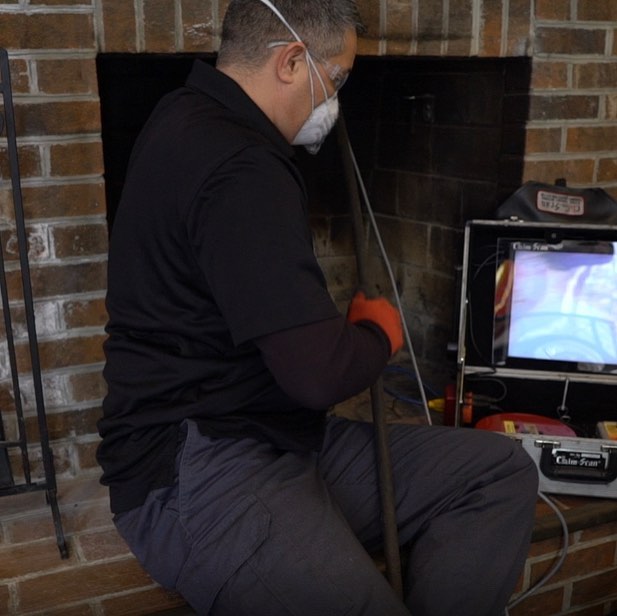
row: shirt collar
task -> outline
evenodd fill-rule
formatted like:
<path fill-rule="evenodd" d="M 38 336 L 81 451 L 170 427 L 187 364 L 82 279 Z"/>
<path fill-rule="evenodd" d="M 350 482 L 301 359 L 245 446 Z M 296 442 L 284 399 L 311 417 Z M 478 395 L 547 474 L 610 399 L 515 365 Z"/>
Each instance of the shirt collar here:
<path fill-rule="evenodd" d="M 261 133 L 288 157 L 294 157 L 294 149 L 278 129 L 263 112 L 235 81 L 203 60 L 198 59 L 194 63 L 186 82 L 187 87 L 200 91 L 216 100 L 223 106 L 245 118 L 249 126 Z"/>

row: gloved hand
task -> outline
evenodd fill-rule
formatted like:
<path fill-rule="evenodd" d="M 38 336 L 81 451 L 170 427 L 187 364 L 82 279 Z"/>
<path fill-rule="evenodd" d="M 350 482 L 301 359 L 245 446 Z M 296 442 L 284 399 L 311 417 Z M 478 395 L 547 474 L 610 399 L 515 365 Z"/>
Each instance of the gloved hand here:
<path fill-rule="evenodd" d="M 369 321 L 374 323 L 383 330 L 389 339 L 391 351 L 391 356 L 395 354 L 403 347 L 403 334 L 401 318 L 399 312 L 387 299 L 380 297 L 373 299 L 367 298 L 364 292 L 358 291 L 352 299 L 349 305 L 347 315 L 347 320 L 351 323 L 357 323 L 361 321 Z"/>

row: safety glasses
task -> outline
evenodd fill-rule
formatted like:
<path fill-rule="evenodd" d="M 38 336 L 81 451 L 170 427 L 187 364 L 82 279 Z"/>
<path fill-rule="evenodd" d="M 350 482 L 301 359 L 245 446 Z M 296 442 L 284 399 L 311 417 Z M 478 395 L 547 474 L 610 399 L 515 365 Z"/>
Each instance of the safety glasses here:
<path fill-rule="evenodd" d="M 327 60 L 323 59 L 307 49 L 307 53 L 317 62 L 322 65 L 335 90 L 337 92 L 343 87 L 349 77 L 350 71 L 347 71 L 338 64 L 333 64 Z M 268 43 L 267 47 L 272 48 L 289 44 L 291 41 L 276 41 Z"/>
<path fill-rule="evenodd" d="M 340 65 L 331 63 L 327 60 L 321 58 L 312 52 L 308 52 L 314 59 L 323 66 L 334 87 L 335 91 L 338 92 L 345 84 L 349 76 L 350 72 L 343 69 Z"/>

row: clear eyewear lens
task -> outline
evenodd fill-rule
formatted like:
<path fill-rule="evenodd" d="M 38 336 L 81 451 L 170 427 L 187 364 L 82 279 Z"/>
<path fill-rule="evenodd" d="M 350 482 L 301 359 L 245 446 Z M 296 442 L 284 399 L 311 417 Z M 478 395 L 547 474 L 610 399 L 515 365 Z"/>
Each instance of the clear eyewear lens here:
<path fill-rule="evenodd" d="M 337 76 L 331 78 L 337 92 L 344 86 L 348 78 L 350 73 L 346 72 L 342 74 L 338 74 Z"/>
<path fill-rule="evenodd" d="M 337 93 L 344 86 L 349 76 L 349 71 L 345 71 L 339 64 L 331 64 L 328 60 L 324 60 L 313 54 L 311 55 L 323 66 Z"/>

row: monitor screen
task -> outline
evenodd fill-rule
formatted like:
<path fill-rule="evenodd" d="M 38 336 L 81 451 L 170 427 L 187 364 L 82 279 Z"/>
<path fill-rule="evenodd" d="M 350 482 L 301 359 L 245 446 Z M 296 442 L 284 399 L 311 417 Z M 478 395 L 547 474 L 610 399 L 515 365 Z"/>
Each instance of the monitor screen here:
<path fill-rule="evenodd" d="M 599 241 L 565 240 L 559 242 L 499 240 L 494 314 L 493 359 L 495 365 L 514 367 L 597 372 L 613 372 L 617 370 L 617 242 Z"/>

